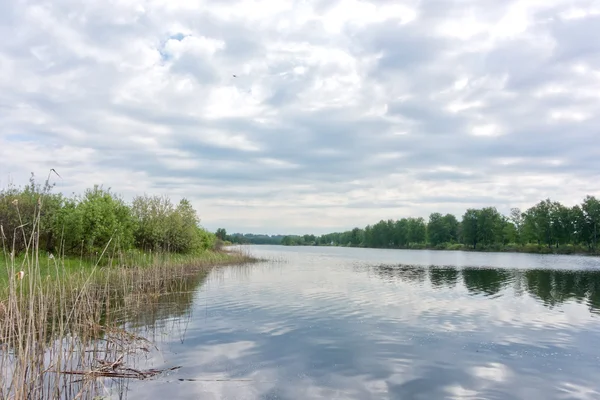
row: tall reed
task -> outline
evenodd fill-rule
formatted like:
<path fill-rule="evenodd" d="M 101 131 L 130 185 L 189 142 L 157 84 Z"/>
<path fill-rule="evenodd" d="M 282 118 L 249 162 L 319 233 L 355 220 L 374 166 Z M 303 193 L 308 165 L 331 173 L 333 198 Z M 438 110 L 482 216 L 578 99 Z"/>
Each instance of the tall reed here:
<path fill-rule="evenodd" d="M 176 294 L 192 298 L 191 294 L 210 266 L 217 264 L 237 264 L 252 261 L 247 254 L 240 253 L 206 252 L 201 255 L 176 255 L 118 251 L 109 242 L 90 267 L 77 270 L 66 267 L 67 261 L 64 255 L 40 255 L 39 228 L 43 200 L 39 197 L 33 226 L 20 225 L 12 238 L 18 234 L 25 244 L 23 256 L 15 257 L 14 243 L 7 243 L 3 228 L 0 226 L 5 264 L 3 273 L 6 286 L 0 289 L 0 399 L 91 399 L 106 391 L 106 385 L 113 381 L 103 378 L 145 378 L 160 371 L 138 371 L 133 368 L 139 355 L 148 351 L 152 344 L 136 332 L 136 324 L 128 323 L 128 330 L 123 329 L 126 322 L 149 315 L 165 296 Z M 17 201 L 14 206 L 21 217 Z"/>

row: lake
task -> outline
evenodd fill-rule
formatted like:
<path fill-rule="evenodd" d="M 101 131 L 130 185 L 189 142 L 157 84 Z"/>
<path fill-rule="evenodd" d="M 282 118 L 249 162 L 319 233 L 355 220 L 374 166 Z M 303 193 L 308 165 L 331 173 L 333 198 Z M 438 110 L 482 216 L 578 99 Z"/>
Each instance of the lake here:
<path fill-rule="evenodd" d="M 194 291 L 163 302 L 161 310 L 133 321 L 131 325 L 149 326 L 160 352 L 149 354 L 147 364 L 159 368 L 177 366 L 182 368 L 155 380 L 128 382 L 127 399 L 545 399 L 600 399 L 600 257 L 515 254 L 307 247 L 247 246 L 247 251 L 272 260 L 247 267 L 230 267 L 211 271 Z"/>

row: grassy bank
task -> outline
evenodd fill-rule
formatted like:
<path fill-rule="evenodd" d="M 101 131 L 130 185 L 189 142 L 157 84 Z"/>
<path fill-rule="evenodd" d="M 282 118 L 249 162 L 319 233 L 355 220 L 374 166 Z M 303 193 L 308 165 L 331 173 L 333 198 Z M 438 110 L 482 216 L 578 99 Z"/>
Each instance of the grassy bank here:
<path fill-rule="evenodd" d="M 245 264 L 256 260 L 241 251 L 224 251 L 217 237 L 201 227 L 195 211 L 184 198 L 175 207 L 167 197 L 137 196 L 130 205 L 108 190 L 95 187 L 81 196 L 66 198 L 59 194 L 50 194 L 49 179 L 42 188 L 32 180 L 28 187 L 0 190 L 0 399 L 93 399 L 106 394 L 106 387 L 113 379 L 148 378 L 163 371 L 134 369 L 136 358 L 151 349 L 153 344 L 134 328 L 152 325 L 161 316 L 161 303 L 173 300 L 175 313 L 191 308 L 194 293 L 212 268 L 222 265 Z"/>
<path fill-rule="evenodd" d="M 31 255 L 25 254 L 14 256 L 5 252 L 0 252 L 0 266 L 4 267 L 6 273 L 0 274 L 0 296 L 8 287 L 8 281 L 20 271 L 25 272 L 25 277 L 31 276 L 35 269 L 40 278 L 54 280 L 58 278 L 65 278 L 74 279 L 78 276 L 87 276 L 93 274 L 99 275 L 110 271 L 116 268 L 122 269 L 139 268 L 154 268 L 158 266 L 177 267 L 181 266 L 212 267 L 221 265 L 245 263 L 254 260 L 251 256 L 239 251 L 207 250 L 199 253 L 187 254 L 142 252 L 135 250 L 114 255 L 105 255 L 94 258 L 67 256 L 61 257 L 60 260 L 46 252 L 41 252 L 32 259 Z M 33 261 L 37 264 L 36 268 L 31 269 Z"/>

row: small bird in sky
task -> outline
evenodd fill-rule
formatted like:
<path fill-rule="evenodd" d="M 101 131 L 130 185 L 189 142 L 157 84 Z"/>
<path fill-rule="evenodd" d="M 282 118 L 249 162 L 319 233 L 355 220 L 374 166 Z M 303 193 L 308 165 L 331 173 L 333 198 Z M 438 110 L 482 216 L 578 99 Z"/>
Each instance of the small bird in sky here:
<path fill-rule="evenodd" d="M 234 73 L 233 77 L 236 78 L 237 77 Z"/>

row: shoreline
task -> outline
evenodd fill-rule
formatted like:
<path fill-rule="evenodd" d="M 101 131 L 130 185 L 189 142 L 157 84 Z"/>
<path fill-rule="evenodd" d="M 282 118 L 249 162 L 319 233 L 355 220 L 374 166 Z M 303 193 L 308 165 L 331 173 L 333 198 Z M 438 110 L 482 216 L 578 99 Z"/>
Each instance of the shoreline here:
<path fill-rule="evenodd" d="M 297 245 L 271 244 L 269 245 L 288 247 L 320 247 L 327 248 L 331 247 L 336 248 L 374 249 L 383 250 L 388 250 L 435 251 L 444 251 L 459 252 L 457 251 L 476 253 L 500 253 L 546 255 L 560 255 L 587 256 L 596 257 L 600 256 L 600 250 L 592 251 L 579 251 L 575 250 L 571 251 L 558 251 L 554 248 L 550 249 L 544 246 L 529 250 L 521 248 L 517 249 L 511 248 L 497 249 L 499 248 L 479 249 L 475 249 L 467 247 L 453 248 L 425 247 L 373 247 L 355 246 L 333 245 Z M 257 246 L 261 246 L 261 244 L 254 244 Z"/>
<path fill-rule="evenodd" d="M 156 370 L 136 370 L 137 360 L 151 348 L 156 347 L 151 334 L 157 323 L 167 317 L 160 314 L 161 305 L 172 304 L 168 312 L 178 316 L 189 311 L 194 301 L 194 294 L 215 268 L 227 266 L 242 266 L 262 261 L 243 251 L 223 249 L 207 251 L 193 255 L 161 254 L 146 257 L 145 262 L 134 263 L 133 258 L 129 260 L 106 257 L 103 264 L 86 262 L 71 258 L 38 257 L 37 249 L 14 259 L 5 254 L 0 263 L 4 268 L 0 282 L 0 398 L 28 399 L 72 398 L 79 393 L 95 395 L 96 386 L 103 387 L 102 379 L 142 379 L 163 372 Z M 136 254 L 139 260 L 144 260 L 143 254 Z M 24 271 L 25 275 L 19 276 L 18 271 Z"/>

